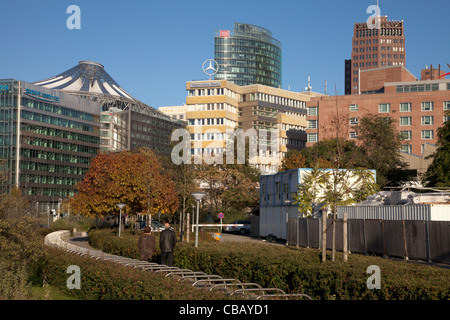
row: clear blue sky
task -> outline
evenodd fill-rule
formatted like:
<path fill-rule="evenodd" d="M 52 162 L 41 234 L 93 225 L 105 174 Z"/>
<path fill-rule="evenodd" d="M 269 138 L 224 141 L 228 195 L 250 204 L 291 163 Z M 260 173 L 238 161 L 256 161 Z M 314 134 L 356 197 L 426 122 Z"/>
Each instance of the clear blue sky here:
<path fill-rule="evenodd" d="M 76 65 L 81 60 L 92 60 L 103 64 L 107 72 L 123 87 L 137 98 L 154 107 L 184 104 L 186 95 L 185 81 L 207 79 L 201 68 L 203 61 L 214 56 L 214 30 L 232 29 L 234 21 L 258 25 L 269 29 L 282 44 L 283 62 L 283 88 L 300 92 L 307 84 L 307 77 L 311 76 L 312 91 L 323 92 L 325 79 L 328 83 L 328 93 L 334 94 L 335 84 L 339 95 L 344 93 L 344 60 L 350 58 L 354 22 L 365 22 L 370 15 L 366 11 L 369 5 L 376 4 L 376 0 L 287 0 L 167 1 L 133 0 L 124 1 L 102 0 L 60 0 L 8 1 L 2 0 L 0 6 L 0 78 L 12 78 L 32 82 L 56 75 Z M 424 65 L 445 66 L 450 62 L 450 0 L 417 1 L 413 0 L 380 0 L 381 15 L 387 15 L 389 20 L 404 20 L 406 40 L 406 67 L 418 77 Z M 70 30 L 65 26 L 69 16 L 66 12 L 67 7 L 74 4 L 81 8 L 81 30 Z"/>

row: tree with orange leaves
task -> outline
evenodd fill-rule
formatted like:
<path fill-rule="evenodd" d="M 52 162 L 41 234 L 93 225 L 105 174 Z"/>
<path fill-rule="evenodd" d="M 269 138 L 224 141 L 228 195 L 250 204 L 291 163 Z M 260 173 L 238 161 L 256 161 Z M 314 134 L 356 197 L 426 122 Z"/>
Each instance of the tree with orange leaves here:
<path fill-rule="evenodd" d="M 138 213 L 149 214 L 172 214 L 178 209 L 179 204 L 174 185 L 170 177 L 163 173 L 161 166 L 156 156 L 149 149 L 141 149 L 135 152 L 124 151 L 120 152 L 101 153 L 92 160 L 90 169 L 85 176 L 84 180 L 77 185 L 77 194 L 70 199 L 70 207 L 74 213 L 92 217 L 102 217 L 119 214 L 118 203 L 123 203 L 127 205 L 123 210 L 123 214 L 134 214 Z"/>

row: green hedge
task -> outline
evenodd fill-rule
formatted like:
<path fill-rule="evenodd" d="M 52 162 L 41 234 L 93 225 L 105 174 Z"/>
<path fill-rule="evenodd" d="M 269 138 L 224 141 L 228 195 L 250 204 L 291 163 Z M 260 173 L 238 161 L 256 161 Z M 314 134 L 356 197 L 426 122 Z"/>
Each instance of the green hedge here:
<path fill-rule="evenodd" d="M 229 297 L 216 292 L 210 292 L 203 289 L 195 288 L 183 283 L 177 282 L 170 278 L 166 278 L 161 274 L 120 266 L 112 262 L 104 261 L 76 255 L 52 248 L 45 248 L 46 260 L 43 270 L 43 274 L 50 285 L 56 288 L 63 294 L 85 300 L 204 300 L 225 299 Z M 81 289 L 67 289 L 67 280 L 71 274 L 66 273 L 67 269 L 71 264 L 80 267 L 81 275 L 80 277 Z"/>
<path fill-rule="evenodd" d="M 174 264 L 179 267 L 238 279 L 243 282 L 255 282 L 264 287 L 276 287 L 292 293 L 296 292 L 305 293 L 316 299 L 342 299 L 349 300 L 372 299 L 403 300 L 450 299 L 450 270 L 429 266 L 362 255 L 349 255 L 349 261 L 345 262 L 339 257 L 336 262 L 321 263 L 321 254 L 317 249 L 297 248 L 269 244 L 247 243 L 229 243 L 205 242 L 195 249 L 191 244 L 177 243 Z M 136 251 L 138 235 L 128 234 L 121 239 L 114 237 L 111 231 L 103 230 L 89 232 L 91 245 L 112 253 L 120 253 L 125 256 L 136 257 Z M 369 276 L 366 272 L 369 265 L 376 265 L 380 267 L 381 273 L 381 289 L 369 290 L 366 283 Z M 155 253 L 154 260 L 158 260 L 158 253 Z"/>

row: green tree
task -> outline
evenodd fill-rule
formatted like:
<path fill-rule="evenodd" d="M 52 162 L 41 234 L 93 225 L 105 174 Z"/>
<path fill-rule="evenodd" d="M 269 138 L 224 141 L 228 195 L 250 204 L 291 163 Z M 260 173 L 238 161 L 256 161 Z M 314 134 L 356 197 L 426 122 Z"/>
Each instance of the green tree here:
<path fill-rule="evenodd" d="M 406 166 L 399 152 L 401 144 L 402 138 L 400 134 L 394 126 L 394 120 L 389 117 L 381 117 L 377 115 L 368 114 L 364 116 L 359 120 L 359 124 L 356 128 L 358 135 L 358 141 L 365 160 L 364 167 L 376 170 L 377 178 L 377 184 L 382 188 L 389 185 L 394 186 L 398 185 L 406 179 L 403 170 Z"/>
<path fill-rule="evenodd" d="M 422 180 L 425 186 L 430 187 L 441 187 L 446 188 L 450 187 L 450 176 L 449 172 L 450 164 L 450 121 L 446 121 L 437 131 L 437 136 L 438 140 L 437 143 L 438 147 L 435 153 L 426 158 L 432 158 L 433 160 L 429 166 Z M 446 111 L 446 115 L 450 116 L 450 111 Z"/>

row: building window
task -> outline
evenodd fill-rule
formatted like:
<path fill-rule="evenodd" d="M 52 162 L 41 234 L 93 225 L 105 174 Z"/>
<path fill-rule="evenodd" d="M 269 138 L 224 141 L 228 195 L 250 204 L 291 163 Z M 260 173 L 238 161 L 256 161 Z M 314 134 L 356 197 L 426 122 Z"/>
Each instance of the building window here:
<path fill-rule="evenodd" d="M 307 110 L 307 115 L 310 116 L 317 116 L 318 114 L 318 107 L 308 107 Z"/>
<path fill-rule="evenodd" d="M 412 118 L 410 117 L 400 117 L 400 126 L 411 126 L 412 122 Z"/>
<path fill-rule="evenodd" d="M 308 120 L 307 123 L 307 128 L 310 129 L 317 129 L 318 124 L 318 120 Z"/>
<path fill-rule="evenodd" d="M 403 130 L 405 131 L 400 131 L 400 133 L 403 141 L 404 140 L 411 140 L 412 138 L 412 131 L 408 130 Z"/>
<path fill-rule="evenodd" d="M 411 112 L 411 103 L 400 103 L 400 112 Z"/>
<path fill-rule="evenodd" d="M 308 133 L 307 136 L 307 142 L 318 142 L 318 134 L 316 133 Z"/>
<path fill-rule="evenodd" d="M 412 152 L 412 145 L 408 144 L 404 145 L 401 145 L 400 151 L 411 154 Z"/>
<path fill-rule="evenodd" d="M 444 123 L 450 119 L 450 115 L 444 115 L 443 118 Z"/>
<path fill-rule="evenodd" d="M 390 104 L 379 104 L 379 113 L 389 113 L 390 111 Z"/>
<path fill-rule="evenodd" d="M 422 102 L 422 108 L 421 106 L 422 111 L 433 111 L 433 102 Z"/>
<path fill-rule="evenodd" d="M 350 132 L 349 137 L 350 135 L 350 139 L 356 139 L 358 136 L 357 132 Z"/>
<path fill-rule="evenodd" d="M 450 101 L 444 101 L 444 110 L 450 110 Z"/>
<path fill-rule="evenodd" d="M 432 130 L 422 130 L 421 134 L 422 138 L 422 140 L 432 140 L 434 137 L 434 131 Z"/>
<path fill-rule="evenodd" d="M 350 118 L 349 123 L 350 121 L 350 125 L 358 125 L 358 118 Z"/>
<path fill-rule="evenodd" d="M 434 117 L 432 116 L 422 116 L 421 119 L 421 124 L 424 125 L 433 125 L 434 123 Z"/>
<path fill-rule="evenodd" d="M 350 112 L 353 112 L 358 111 L 358 105 L 354 104 L 353 104 L 351 105 L 350 106 Z"/>

